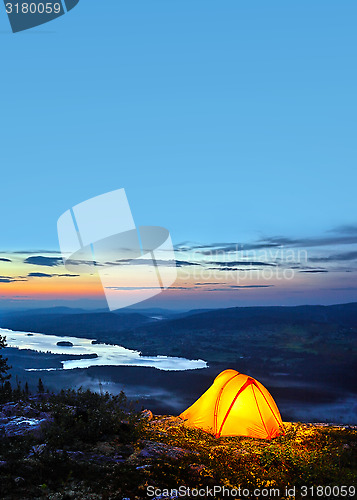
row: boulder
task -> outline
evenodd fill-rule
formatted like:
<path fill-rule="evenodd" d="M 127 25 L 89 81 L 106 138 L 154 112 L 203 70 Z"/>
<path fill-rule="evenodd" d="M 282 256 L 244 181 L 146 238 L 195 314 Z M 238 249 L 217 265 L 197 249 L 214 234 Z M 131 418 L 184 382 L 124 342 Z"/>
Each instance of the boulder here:
<path fill-rule="evenodd" d="M 66 457 L 71 460 L 75 461 L 77 463 L 85 463 L 108 464 L 113 464 L 125 462 L 125 459 L 120 455 L 116 454 L 112 456 L 103 455 L 95 453 L 76 451 L 72 451 L 56 450 L 56 454 L 62 455 Z"/>
<path fill-rule="evenodd" d="M 138 458 L 145 458 L 154 459 L 164 455 L 167 457 L 174 459 L 178 459 L 186 455 L 191 453 L 189 450 L 177 447 L 170 446 L 166 444 L 152 441 L 142 441 L 142 444 L 144 444 L 144 448 L 138 453 Z"/>
<path fill-rule="evenodd" d="M 49 418 L 39 419 L 33 418 L 29 418 L 22 416 L 16 417 L 9 418 L 8 423 L 0 425 L 0 434 L 2 429 L 6 437 L 22 436 L 28 434 L 34 434 L 39 437 L 42 431 L 42 427 L 49 422 Z"/>
<path fill-rule="evenodd" d="M 7 403 L 2 406 L 1 413 L 5 415 L 6 417 L 10 417 L 15 415 L 19 413 L 21 409 L 21 405 L 20 403 L 10 402 L 8 403 Z"/>
<path fill-rule="evenodd" d="M 40 415 L 40 411 L 34 408 L 30 405 L 26 405 L 21 411 L 21 414 L 27 417 L 28 417 L 32 418 L 37 417 Z"/>
<path fill-rule="evenodd" d="M 147 421 L 151 421 L 153 418 L 153 414 L 151 410 L 145 409 L 141 411 L 141 414 L 142 418 L 146 419 Z"/>

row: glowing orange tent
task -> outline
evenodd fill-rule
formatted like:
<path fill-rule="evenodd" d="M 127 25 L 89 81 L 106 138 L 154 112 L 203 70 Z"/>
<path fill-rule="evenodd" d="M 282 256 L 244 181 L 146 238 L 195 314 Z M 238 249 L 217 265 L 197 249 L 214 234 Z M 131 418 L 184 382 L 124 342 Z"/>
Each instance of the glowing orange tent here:
<path fill-rule="evenodd" d="M 199 428 L 212 433 L 217 437 L 239 435 L 265 439 L 271 439 L 284 433 L 282 420 L 276 403 L 266 388 L 259 382 L 253 378 L 230 369 L 220 373 L 215 379 L 212 385 L 195 403 L 182 413 L 180 417 L 185 420 L 187 425 Z"/>

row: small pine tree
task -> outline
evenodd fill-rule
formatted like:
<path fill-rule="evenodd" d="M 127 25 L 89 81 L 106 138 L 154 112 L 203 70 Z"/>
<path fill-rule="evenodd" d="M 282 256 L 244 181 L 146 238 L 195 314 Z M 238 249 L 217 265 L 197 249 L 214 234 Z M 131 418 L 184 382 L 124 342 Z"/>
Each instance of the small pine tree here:
<path fill-rule="evenodd" d="M 29 389 L 28 382 L 26 381 L 24 390 L 25 396 L 28 396 L 29 394 Z"/>
<path fill-rule="evenodd" d="M 11 384 L 9 381 L 10 380 L 6 380 L 0 389 L 0 403 L 4 403 L 12 400 L 13 394 Z"/>
<path fill-rule="evenodd" d="M 38 392 L 40 393 L 44 393 L 45 391 L 43 383 L 41 378 L 39 378 L 38 384 L 37 389 L 38 387 Z"/>
<path fill-rule="evenodd" d="M 11 368 L 7 363 L 7 358 L 3 358 L 0 354 L 0 387 L 2 388 L 5 382 L 10 379 L 11 375 L 7 373 Z M 5 348 L 6 346 L 6 337 L 2 337 L 0 334 L 0 349 Z"/>
<path fill-rule="evenodd" d="M 6 380 L 3 386 L 3 390 L 6 395 L 11 399 L 12 393 L 12 388 L 11 384 L 9 380 Z"/>
<path fill-rule="evenodd" d="M 16 385 L 14 389 L 12 391 L 13 397 L 16 401 L 17 400 L 21 399 L 22 395 L 22 391 L 21 382 L 18 378 L 17 375 L 15 381 L 16 381 Z"/>

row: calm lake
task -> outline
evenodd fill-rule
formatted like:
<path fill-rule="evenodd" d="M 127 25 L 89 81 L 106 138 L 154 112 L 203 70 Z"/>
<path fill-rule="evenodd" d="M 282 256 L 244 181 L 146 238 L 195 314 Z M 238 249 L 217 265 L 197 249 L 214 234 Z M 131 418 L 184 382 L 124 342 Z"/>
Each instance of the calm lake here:
<path fill-rule="evenodd" d="M 55 335 L 47 335 L 39 333 L 32 333 L 15 331 L 4 329 L 0 329 L 0 335 L 5 336 L 8 347 L 44 352 L 48 352 L 59 355 L 71 355 L 82 356 L 83 358 L 63 360 L 62 365 L 64 370 L 79 368 L 88 368 L 94 366 L 136 366 L 151 367 L 167 371 L 178 371 L 207 368 L 207 363 L 202 360 L 191 360 L 177 357 L 157 356 L 141 356 L 139 351 L 132 350 L 116 345 L 102 344 L 98 344 L 91 339 L 72 337 L 59 337 Z M 88 358 L 84 357 L 94 354 L 98 357 Z M 57 345 L 64 342 L 69 345 Z"/>

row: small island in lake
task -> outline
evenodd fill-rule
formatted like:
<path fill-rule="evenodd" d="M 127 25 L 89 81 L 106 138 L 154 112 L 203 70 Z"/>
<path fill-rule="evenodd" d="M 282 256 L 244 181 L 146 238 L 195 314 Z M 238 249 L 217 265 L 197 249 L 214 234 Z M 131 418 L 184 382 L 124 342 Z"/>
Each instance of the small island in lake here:
<path fill-rule="evenodd" d="M 73 347 L 73 343 L 69 341 L 60 341 L 55 345 L 60 346 L 69 347 Z"/>

